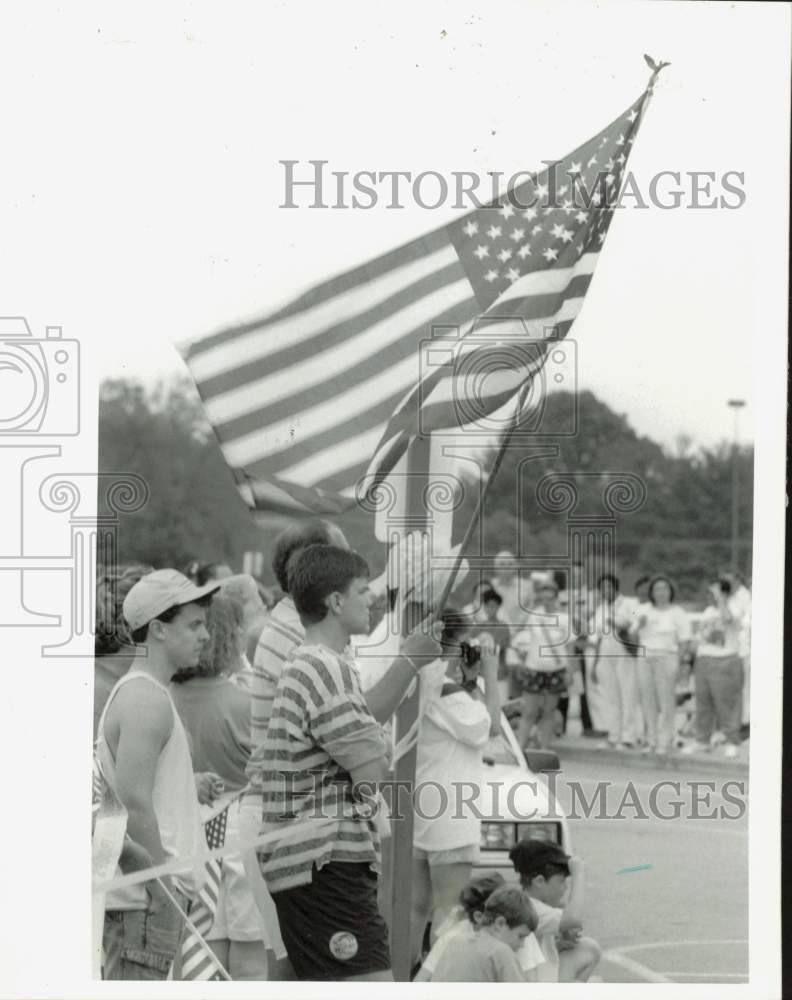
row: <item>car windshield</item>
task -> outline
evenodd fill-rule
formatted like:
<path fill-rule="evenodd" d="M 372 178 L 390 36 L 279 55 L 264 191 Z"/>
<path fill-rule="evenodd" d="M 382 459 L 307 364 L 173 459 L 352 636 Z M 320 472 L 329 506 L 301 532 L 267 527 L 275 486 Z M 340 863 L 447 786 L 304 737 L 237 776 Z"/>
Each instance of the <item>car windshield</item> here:
<path fill-rule="evenodd" d="M 499 764 L 506 764 L 514 766 L 522 766 L 519 761 L 503 733 L 500 733 L 496 736 L 492 736 L 488 742 L 484 750 L 483 756 L 486 763 Z"/>

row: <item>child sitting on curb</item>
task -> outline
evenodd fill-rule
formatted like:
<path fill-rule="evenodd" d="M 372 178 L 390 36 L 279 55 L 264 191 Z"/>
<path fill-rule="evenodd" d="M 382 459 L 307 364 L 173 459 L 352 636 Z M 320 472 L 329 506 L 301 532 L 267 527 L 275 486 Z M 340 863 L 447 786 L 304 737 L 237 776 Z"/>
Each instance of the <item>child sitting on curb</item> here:
<path fill-rule="evenodd" d="M 510 859 L 520 877 L 522 887 L 528 893 L 538 918 L 536 935 L 546 961 L 538 968 L 537 979 L 541 982 L 587 982 L 600 959 L 601 949 L 595 940 L 582 936 L 582 917 L 584 897 L 584 868 L 582 859 L 568 856 L 558 845 L 525 838 L 510 850 Z"/>
<path fill-rule="evenodd" d="M 530 899 L 520 887 L 503 885 L 491 893 L 484 906 L 480 929 L 468 935 L 458 934 L 449 942 L 437 963 L 431 982 L 526 982 L 517 955 L 525 940 L 537 926 L 537 918 Z"/>
<path fill-rule="evenodd" d="M 502 875 L 494 874 L 473 879 L 461 893 L 459 904 L 439 929 L 436 942 L 426 957 L 420 970 L 414 978 L 414 982 L 438 981 L 435 976 L 439 960 L 450 943 L 458 938 L 467 939 L 480 930 L 487 900 L 494 891 L 505 884 Z M 544 956 L 533 932 L 525 938 L 516 956 L 526 981 L 535 981 L 536 969 L 544 960 Z"/>

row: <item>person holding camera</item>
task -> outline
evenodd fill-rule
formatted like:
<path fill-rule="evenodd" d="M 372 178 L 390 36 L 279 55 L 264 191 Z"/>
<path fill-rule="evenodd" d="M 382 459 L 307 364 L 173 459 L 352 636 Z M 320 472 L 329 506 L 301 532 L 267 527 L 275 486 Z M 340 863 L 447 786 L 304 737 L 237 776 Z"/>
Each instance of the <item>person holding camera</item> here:
<path fill-rule="evenodd" d="M 420 729 L 417 749 L 413 851 L 413 878 L 411 940 L 413 962 L 419 962 L 426 923 L 430 919 L 435 933 L 459 900 L 460 893 L 470 880 L 472 868 L 478 857 L 480 838 L 480 819 L 475 804 L 475 791 L 483 781 L 483 750 L 491 735 L 500 731 L 500 699 L 498 687 L 498 657 L 491 636 L 478 635 L 479 646 L 469 645 L 472 623 L 467 617 L 449 609 L 442 614 L 441 657 L 423 669 Z"/>
<path fill-rule="evenodd" d="M 716 722 L 726 738 L 723 754 L 727 757 L 736 757 L 741 740 L 742 697 L 743 685 L 743 663 L 740 654 L 740 638 L 744 625 L 742 608 L 732 592 L 732 581 L 725 576 L 712 583 L 708 589 L 710 604 L 703 613 L 697 638 L 697 647 L 694 668 L 694 679 L 696 706 L 696 741 L 683 748 L 683 754 L 708 750 Z"/>

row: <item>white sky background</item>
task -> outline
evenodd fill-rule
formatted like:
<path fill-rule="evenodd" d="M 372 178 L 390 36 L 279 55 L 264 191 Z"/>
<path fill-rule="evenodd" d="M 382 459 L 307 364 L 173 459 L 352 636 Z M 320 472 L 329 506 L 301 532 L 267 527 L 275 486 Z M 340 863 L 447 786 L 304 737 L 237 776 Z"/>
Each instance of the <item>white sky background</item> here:
<path fill-rule="evenodd" d="M 681 431 L 708 445 L 732 434 L 727 398 L 754 398 L 741 423 L 745 440 L 753 413 L 757 448 L 753 574 L 753 707 L 761 722 L 751 737 L 751 915 L 751 987 L 733 986 L 735 996 L 778 997 L 781 714 L 789 113 L 790 5 L 493 3 L 307 4 L 78 4 L 0 5 L 0 315 L 25 315 L 39 338 L 49 323 L 83 344 L 83 433 L 57 439 L 62 456 L 33 463 L 26 496 L 14 464 L 20 439 L 0 439 L 3 479 L 0 554 L 67 558 L 72 544 L 68 514 L 48 513 L 39 501 L 37 476 L 87 474 L 96 468 L 95 391 L 97 374 L 152 377 L 184 370 L 171 344 L 270 308 L 312 283 L 441 224 L 452 211 L 283 211 L 279 159 L 325 158 L 338 170 L 518 170 L 559 158 L 599 131 L 641 93 L 649 76 L 641 53 L 669 60 L 631 158 L 631 169 L 644 180 L 659 170 L 745 171 L 747 202 L 740 211 L 631 211 L 617 214 L 573 337 L 580 343 L 582 381 L 640 430 L 670 444 Z M 41 646 L 67 640 L 77 585 L 62 571 L 24 573 L 26 607 L 62 617 L 62 627 L 2 627 L 5 661 L 11 668 L 0 699 L 5 801 L 19 819 L 3 825 L 2 857 L 12 859 L 4 885 L 10 900 L 1 995 L 83 999 L 140 994 L 89 980 L 89 741 L 93 638 L 83 630 L 84 658 L 44 658 Z M 260 984 L 224 985 L 222 996 L 261 997 Z M 722 999 L 724 986 L 699 984 L 695 995 Z M 0 613 L 16 576 L 1 571 Z M 167 995 L 202 996 L 207 991 L 175 983 Z M 607 995 L 635 996 L 631 985 L 608 985 Z M 655 988 L 660 996 L 691 994 L 688 986 Z M 279 995 L 309 995 L 296 983 L 279 986 Z M 322 994 L 349 998 L 345 984 L 330 984 Z M 55 871 L 58 878 L 37 892 L 36 876 Z M 86 517 L 96 491 L 89 477 Z"/>
<path fill-rule="evenodd" d="M 38 335 L 49 322 L 80 339 L 101 375 L 152 378 L 185 370 L 172 344 L 267 310 L 314 282 L 399 244 L 457 215 L 453 209 L 387 208 L 386 187 L 375 210 L 280 209 L 285 184 L 279 159 L 328 159 L 328 170 L 517 171 L 564 155 L 596 133 L 641 93 L 649 75 L 641 53 L 669 60 L 628 164 L 644 187 L 659 170 L 744 171 L 747 200 L 741 210 L 624 210 L 615 217 L 589 296 L 571 335 L 580 343 L 579 383 L 629 418 L 635 429 L 671 445 L 680 432 L 707 446 L 733 433 L 727 398 L 752 399 L 753 354 L 762 332 L 755 329 L 752 272 L 762 264 L 764 214 L 759 208 L 766 142 L 764 111 L 776 100 L 766 39 L 755 55 L 752 33 L 775 17 L 780 51 L 787 43 L 780 12 L 754 5 L 503 3 L 486 8 L 452 3 L 384 5 L 303 4 L 110 6 L 17 11 L 14 34 L 0 38 L 0 81 L 23 100 L 5 105 L 5 128 L 18 138 L 2 165 L 0 270 Z M 751 406 L 742 413 L 741 438 L 751 436 Z"/>

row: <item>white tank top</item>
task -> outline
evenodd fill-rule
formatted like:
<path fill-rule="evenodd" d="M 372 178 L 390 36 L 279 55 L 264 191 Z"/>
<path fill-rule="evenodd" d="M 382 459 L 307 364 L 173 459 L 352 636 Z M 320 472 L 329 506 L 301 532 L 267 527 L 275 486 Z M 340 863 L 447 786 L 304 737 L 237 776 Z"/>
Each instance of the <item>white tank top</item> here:
<path fill-rule="evenodd" d="M 115 761 L 105 738 L 104 728 L 106 715 L 116 693 L 122 685 L 132 680 L 143 679 L 154 685 L 164 693 L 172 709 L 173 719 L 172 731 L 160 754 L 156 768 L 153 790 L 153 805 L 164 850 L 171 857 L 188 857 L 206 848 L 206 842 L 195 785 L 188 739 L 168 689 L 146 673 L 131 670 L 115 684 L 102 713 L 97 730 L 96 751 L 108 784 L 117 794 Z M 141 909 L 147 906 L 147 898 L 143 883 L 107 894 L 106 910 Z M 193 896 L 201 889 L 205 880 L 205 866 L 199 862 L 191 871 L 174 876 L 174 880 L 186 894 Z"/>

